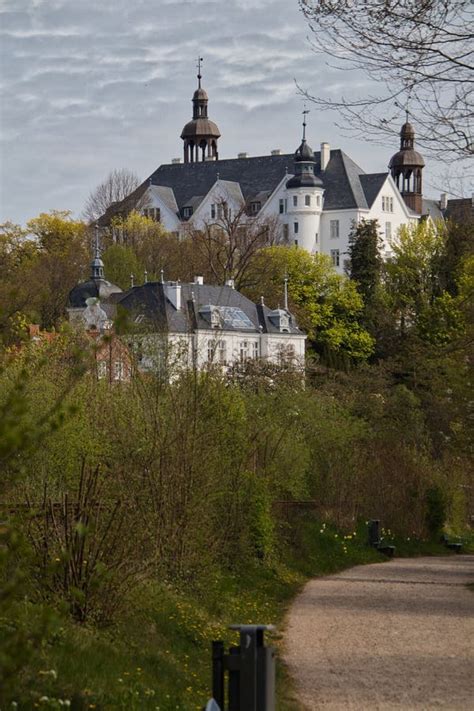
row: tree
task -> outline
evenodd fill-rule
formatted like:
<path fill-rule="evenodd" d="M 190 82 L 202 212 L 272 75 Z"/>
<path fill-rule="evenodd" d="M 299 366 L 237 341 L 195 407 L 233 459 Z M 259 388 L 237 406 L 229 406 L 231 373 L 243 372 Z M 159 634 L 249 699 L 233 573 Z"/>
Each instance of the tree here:
<path fill-rule="evenodd" d="M 401 334 L 405 335 L 412 327 L 416 325 L 424 313 L 442 293 L 439 276 L 439 272 L 445 245 L 443 232 L 436 228 L 432 223 L 425 221 L 416 225 L 404 226 L 400 229 L 399 237 L 391 243 L 394 258 L 385 264 L 387 290 L 391 299 L 392 306 L 398 315 Z"/>
<path fill-rule="evenodd" d="M 34 268 L 29 275 L 34 294 L 32 301 L 42 326 L 46 328 L 57 326 L 59 320 L 64 314 L 69 292 L 86 274 L 90 258 L 90 237 L 86 226 L 83 222 L 72 220 L 70 211 L 52 211 L 48 213 L 43 213 L 28 222 L 27 227 L 29 234 L 33 236 L 38 248 L 38 256 Z"/>
<path fill-rule="evenodd" d="M 354 98 L 309 97 L 322 109 L 336 109 L 348 128 L 366 139 L 392 135 L 399 130 L 399 110 L 394 112 L 394 107 L 408 107 L 417 129 L 418 142 L 426 151 L 444 161 L 473 156 L 474 148 L 472 133 L 472 107 L 474 80 L 472 57 L 472 31 L 473 8 L 470 0 L 357 0 L 300 0 L 300 6 L 315 36 L 313 50 L 338 60 L 338 68 L 358 70 L 380 86 L 380 94 Z"/>
<path fill-rule="evenodd" d="M 134 275 L 137 285 L 143 277 L 144 271 L 142 264 L 140 264 L 135 252 L 131 247 L 119 244 L 114 244 L 107 248 L 104 252 L 102 256 L 104 263 L 104 268 L 107 279 L 124 290 L 130 289 L 131 281 L 131 275 Z"/>
<path fill-rule="evenodd" d="M 205 224 L 201 230 L 193 231 L 191 237 L 195 250 L 202 255 L 204 264 L 208 266 L 206 276 L 215 283 L 222 284 L 229 279 L 233 279 L 238 290 L 252 285 L 252 263 L 258 253 L 262 248 L 276 244 L 280 238 L 280 229 L 277 221 L 269 218 L 263 218 L 257 217 L 249 219 L 247 213 L 247 207 L 244 203 L 235 213 L 229 209 L 225 201 L 220 201 L 217 205 L 217 220 Z"/>
<path fill-rule="evenodd" d="M 380 281 L 382 270 L 382 259 L 380 251 L 381 239 L 378 231 L 379 227 L 377 220 L 363 220 L 359 224 L 354 222 L 349 237 L 349 277 L 357 282 L 358 288 L 364 299 L 366 304 L 373 299 Z"/>
<path fill-rule="evenodd" d="M 328 256 L 317 254 L 312 255 L 295 247 L 274 246 L 261 250 L 252 267 L 254 275 L 260 274 L 260 278 L 255 280 L 257 285 L 246 291 L 255 301 L 260 293 L 264 295 L 267 303 L 276 306 L 282 302 L 284 278 L 288 277 L 289 307 L 291 312 L 295 314 L 300 327 L 307 332 L 308 337 L 316 351 L 329 363 L 346 366 L 350 362 L 364 361 L 372 355 L 375 339 L 359 324 L 363 311 L 363 300 L 354 283 L 349 279 L 336 273 Z"/>
<path fill-rule="evenodd" d="M 95 221 L 105 213 L 108 207 L 114 203 L 122 200 L 135 190 L 140 185 L 140 178 L 126 168 L 112 170 L 105 180 L 101 183 L 90 193 L 85 205 L 83 214 L 85 220 L 90 223 Z"/>

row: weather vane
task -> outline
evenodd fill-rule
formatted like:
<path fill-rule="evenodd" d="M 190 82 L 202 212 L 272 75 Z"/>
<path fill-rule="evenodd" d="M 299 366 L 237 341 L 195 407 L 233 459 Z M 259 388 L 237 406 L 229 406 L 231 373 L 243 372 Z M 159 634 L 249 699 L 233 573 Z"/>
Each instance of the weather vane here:
<path fill-rule="evenodd" d="M 201 77 L 202 79 L 201 70 L 201 63 L 203 62 L 203 58 L 200 56 L 199 56 L 197 61 L 198 75 L 197 74 L 199 84 L 199 88 L 201 88 Z"/>
<path fill-rule="evenodd" d="M 306 104 L 304 104 L 304 108 L 302 112 L 303 116 L 303 141 L 307 139 L 305 139 L 306 125 L 306 115 L 311 111 L 306 108 Z"/>

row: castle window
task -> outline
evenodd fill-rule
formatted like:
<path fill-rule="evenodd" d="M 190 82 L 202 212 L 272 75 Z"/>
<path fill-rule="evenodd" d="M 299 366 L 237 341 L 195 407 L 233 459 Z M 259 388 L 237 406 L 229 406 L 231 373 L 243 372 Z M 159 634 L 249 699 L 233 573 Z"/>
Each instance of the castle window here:
<path fill-rule="evenodd" d="M 119 360 L 121 361 L 115 361 L 114 366 L 114 380 L 116 381 L 120 381 L 124 380 L 125 376 L 125 370 L 123 361 Z"/>
<path fill-rule="evenodd" d="M 320 195 L 317 195 L 316 198 L 316 203 L 318 207 L 321 205 L 321 199 Z"/>
<path fill-rule="evenodd" d="M 215 204 L 211 204 L 210 208 L 211 210 L 211 219 L 215 219 L 216 215 L 216 206 Z"/>
<path fill-rule="evenodd" d="M 258 341 L 256 341 L 252 343 L 252 358 L 254 359 L 258 359 L 259 355 L 259 345 Z"/>
<path fill-rule="evenodd" d="M 293 205 L 295 208 L 298 204 L 298 196 L 294 195 L 293 198 Z"/>
<path fill-rule="evenodd" d="M 229 217 L 229 213 L 228 206 L 227 202 L 224 202 L 217 205 L 217 215 L 218 219 L 226 219 Z"/>
<path fill-rule="evenodd" d="M 385 225 L 385 235 L 386 239 L 391 239 L 392 235 L 392 226 L 391 222 L 386 222 Z"/>
<path fill-rule="evenodd" d="M 160 222 L 161 218 L 161 213 L 160 208 L 152 207 L 154 208 L 146 208 L 142 211 L 144 216 L 157 222 Z"/>
<path fill-rule="evenodd" d="M 284 199 L 280 199 L 279 202 L 279 214 L 283 214 L 285 211 Z"/>
<path fill-rule="evenodd" d="M 288 224 L 284 224 L 283 227 L 283 237 L 284 241 L 288 242 L 289 236 L 289 228 Z"/>
<path fill-rule="evenodd" d="M 317 245 L 319 237 L 318 233 L 315 233 L 315 242 Z"/>
<path fill-rule="evenodd" d="M 226 343 L 224 340 L 220 340 L 218 344 L 218 361 L 221 365 L 225 365 L 227 360 L 226 355 Z"/>
<path fill-rule="evenodd" d="M 294 234 L 298 234 L 299 230 L 299 224 L 298 222 L 294 222 Z"/>
<path fill-rule="evenodd" d="M 294 242 L 294 244 L 297 248 L 298 244 L 298 239 L 295 239 Z"/>
<path fill-rule="evenodd" d="M 209 363 L 212 363 L 214 359 L 215 349 L 215 342 L 213 339 L 209 339 L 207 345 L 207 359 Z"/>
<path fill-rule="evenodd" d="M 335 249 L 330 251 L 332 263 L 334 267 L 339 267 L 340 263 L 340 251 L 337 249 Z"/>
<path fill-rule="evenodd" d="M 389 196 L 382 196 L 382 211 L 387 212 L 393 212 L 393 197 Z"/>
<path fill-rule="evenodd" d="M 339 220 L 330 220 L 330 238 L 332 239 L 339 238 Z"/>
<path fill-rule="evenodd" d="M 99 379 L 103 379 L 107 377 L 107 362 L 104 360 L 102 360 L 97 363 L 97 374 Z"/>
<path fill-rule="evenodd" d="M 249 345 L 248 341 L 243 341 L 241 342 L 240 343 L 240 349 L 239 354 L 240 358 L 240 362 L 243 363 L 248 359 L 249 351 Z"/>
<path fill-rule="evenodd" d="M 311 196 L 309 195 L 305 195 L 305 206 L 310 206 L 311 204 Z"/>

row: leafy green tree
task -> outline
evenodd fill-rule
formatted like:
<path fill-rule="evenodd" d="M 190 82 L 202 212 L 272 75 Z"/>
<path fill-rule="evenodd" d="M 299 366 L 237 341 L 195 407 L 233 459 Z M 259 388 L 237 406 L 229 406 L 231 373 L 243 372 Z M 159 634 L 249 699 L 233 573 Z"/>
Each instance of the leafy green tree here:
<path fill-rule="evenodd" d="M 336 273 L 327 256 L 317 254 L 312 255 L 295 247 L 276 246 L 263 249 L 253 263 L 253 267 L 259 274 L 260 264 L 264 263 L 262 270 L 263 277 L 259 282 L 258 288 L 269 304 L 276 306 L 282 303 L 284 279 L 288 277 L 289 305 L 318 353 L 331 362 L 346 365 L 350 362 L 364 361 L 371 356 L 374 346 L 374 339 L 360 323 L 364 305 L 362 299 L 353 281 Z M 258 298 L 255 286 L 249 293 L 254 299 Z"/>
<path fill-rule="evenodd" d="M 102 255 L 104 263 L 104 271 L 107 279 L 125 290 L 131 287 L 131 275 L 134 275 L 136 285 L 142 283 L 144 275 L 144 267 L 139 261 L 135 251 L 130 247 L 120 244 L 113 244 L 106 249 Z"/>
<path fill-rule="evenodd" d="M 36 242 L 38 253 L 37 259 L 29 275 L 30 282 L 34 292 L 33 305 L 41 325 L 45 328 L 56 327 L 64 315 L 69 291 L 87 274 L 90 261 L 90 237 L 86 226 L 83 222 L 72 220 L 70 211 L 53 211 L 44 213 L 26 223 L 29 236 Z"/>
<path fill-rule="evenodd" d="M 392 242 L 393 259 L 386 263 L 386 285 L 392 307 L 396 313 L 399 320 L 401 334 L 406 335 L 418 322 L 425 312 L 442 292 L 439 277 L 439 267 L 444 251 L 444 233 L 427 220 L 415 225 L 405 226 L 401 228 L 397 239 Z"/>

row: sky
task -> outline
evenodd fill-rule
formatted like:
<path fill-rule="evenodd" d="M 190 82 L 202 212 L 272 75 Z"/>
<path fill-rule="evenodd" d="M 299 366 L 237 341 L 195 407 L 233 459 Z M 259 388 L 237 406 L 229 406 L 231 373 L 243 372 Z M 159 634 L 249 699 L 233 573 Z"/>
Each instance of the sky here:
<path fill-rule="evenodd" d="M 295 0 L 29 0 L 0 0 L 0 162 L 0 223 L 9 220 L 21 224 L 43 211 L 68 209 L 79 218 L 88 195 L 114 168 L 127 168 L 144 180 L 161 164 L 182 156 L 181 128 L 192 116 L 191 96 L 196 86 L 196 57 L 203 56 L 202 83 L 209 95 L 209 116 L 220 127 L 219 157 L 230 158 L 244 151 L 252 155 L 264 155 L 277 148 L 292 153 L 300 142 L 303 101 L 296 84 L 316 95 L 322 93 L 337 97 L 349 91 L 369 91 L 362 77 L 332 68 L 311 50 L 308 26 Z M 392 155 L 398 148 L 397 138 L 383 146 L 354 141 L 335 126 L 336 116 L 309 106 L 307 139 L 315 151 L 323 140 L 346 151 L 366 172 L 384 172 Z"/>

